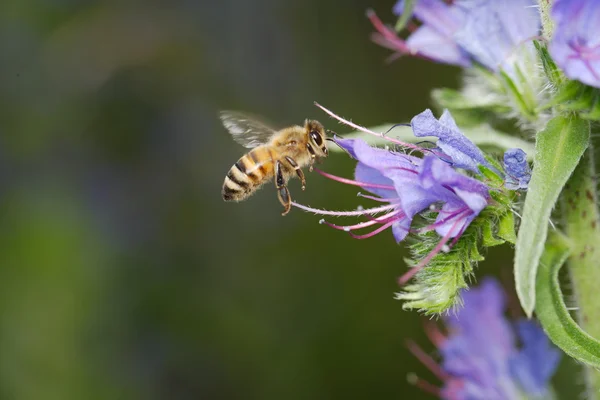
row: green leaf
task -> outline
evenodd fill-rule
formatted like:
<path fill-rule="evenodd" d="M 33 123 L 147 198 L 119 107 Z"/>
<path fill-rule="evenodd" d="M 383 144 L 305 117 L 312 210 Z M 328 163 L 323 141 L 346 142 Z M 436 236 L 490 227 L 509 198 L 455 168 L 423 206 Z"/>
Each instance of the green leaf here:
<path fill-rule="evenodd" d="M 500 218 L 498 229 L 497 236 L 509 242 L 514 244 L 516 241 L 515 225 L 514 220 L 514 216 L 512 212 L 508 212 Z"/>
<path fill-rule="evenodd" d="M 408 22 L 412 17 L 414 8 L 416 4 L 417 0 L 405 0 L 404 5 L 401 16 L 399 18 L 395 26 L 396 33 L 402 31 Z"/>
<path fill-rule="evenodd" d="M 533 144 L 524 140 L 496 130 L 487 124 L 484 124 L 473 127 L 465 128 L 461 130 L 473 143 L 481 147 L 504 150 L 511 148 L 519 148 L 523 150 L 531 157 L 534 153 L 534 148 Z M 415 137 L 410 126 L 396 126 L 393 124 L 385 124 L 367 128 L 374 132 L 381 134 L 378 136 L 359 131 L 341 135 L 344 139 L 357 138 L 365 140 L 370 146 L 394 146 L 387 137 L 410 143 L 423 142 L 424 138 Z M 331 146 L 330 151 L 344 151 L 338 146 Z"/>
<path fill-rule="evenodd" d="M 485 223 L 487 224 L 483 225 L 482 232 L 482 245 L 485 247 L 490 247 L 503 244 L 505 242 L 504 240 L 500 238 L 496 238 L 493 233 L 491 223 Z"/>
<path fill-rule="evenodd" d="M 600 342 L 583 331 L 572 318 L 564 302 L 559 283 L 558 273 L 569 254 L 569 245 L 566 238 L 559 234 L 553 234 L 549 239 L 542 257 L 536 283 L 536 314 L 545 331 L 552 342 L 569 355 L 577 360 L 596 368 L 600 368 Z"/>
<path fill-rule="evenodd" d="M 574 170 L 589 143 L 590 129 L 588 122 L 574 116 L 557 116 L 549 122 L 545 129 L 537 134 L 536 150 L 532 176 L 524 205 L 522 221 L 517 239 L 515 253 L 515 276 L 517 293 L 523 308 L 528 316 L 532 315 L 535 305 L 535 282 L 539 261 L 543 251 L 548 229 L 551 212 L 563 187 Z"/>

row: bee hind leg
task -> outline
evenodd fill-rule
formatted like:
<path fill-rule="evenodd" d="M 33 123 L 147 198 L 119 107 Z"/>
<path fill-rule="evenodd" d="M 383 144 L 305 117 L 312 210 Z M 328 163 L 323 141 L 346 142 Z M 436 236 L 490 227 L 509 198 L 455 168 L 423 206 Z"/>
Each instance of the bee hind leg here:
<path fill-rule="evenodd" d="M 284 207 L 284 212 L 281 214 L 284 216 L 290 211 L 291 207 L 291 198 L 290 193 L 286 185 L 286 181 L 283 174 L 283 170 L 281 162 L 277 160 L 276 164 L 275 175 L 275 183 L 277 190 L 278 199 Z"/>
<path fill-rule="evenodd" d="M 299 179 L 301 180 L 302 190 L 305 190 L 306 186 L 306 182 L 304 174 L 302 170 L 298 165 L 293 158 L 292 158 L 288 156 L 285 157 L 288 162 L 294 169 Z"/>

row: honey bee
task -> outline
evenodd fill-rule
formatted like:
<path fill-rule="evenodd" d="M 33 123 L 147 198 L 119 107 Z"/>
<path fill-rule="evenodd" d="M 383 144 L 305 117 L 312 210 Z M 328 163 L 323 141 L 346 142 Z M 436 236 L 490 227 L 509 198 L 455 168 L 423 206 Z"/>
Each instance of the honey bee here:
<path fill-rule="evenodd" d="M 278 198 L 284 208 L 282 215 L 286 215 L 290 210 L 292 201 L 287 185 L 288 180 L 295 174 L 301 181 L 303 191 L 307 185 L 302 168 L 308 165 L 311 172 L 315 161 L 328 156 L 328 152 L 324 127 L 318 121 L 305 119 L 304 126 L 292 126 L 276 131 L 253 118 L 239 112 L 223 111 L 220 116 L 223 124 L 233 137 L 235 141 L 251 150 L 240 158 L 230 169 L 225 178 L 222 190 L 222 196 L 225 201 L 241 201 L 246 199 L 264 184 L 274 178 Z"/>

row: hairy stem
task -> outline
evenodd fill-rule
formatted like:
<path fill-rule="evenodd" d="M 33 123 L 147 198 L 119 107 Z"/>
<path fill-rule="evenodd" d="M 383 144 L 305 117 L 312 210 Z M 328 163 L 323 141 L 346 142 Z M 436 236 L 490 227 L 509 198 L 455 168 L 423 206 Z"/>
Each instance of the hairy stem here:
<path fill-rule="evenodd" d="M 600 299 L 598 285 L 600 281 L 600 265 L 597 260 L 600 255 L 600 215 L 598 211 L 597 200 L 593 149 L 590 147 L 565 187 L 563 208 L 566 226 L 565 230 L 572 243 L 572 252 L 568 261 L 570 276 L 573 288 L 574 299 L 578 308 L 577 314 L 579 325 L 589 334 L 595 338 L 600 338 Z M 589 399 L 596 399 L 600 390 L 600 371 L 587 368 L 586 379 Z"/>
<path fill-rule="evenodd" d="M 554 0 L 540 0 L 538 1 L 543 31 L 543 34 L 547 39 L 551 39 L 554 29 L 554 22 L 551 18 L 551 8 Z"/>

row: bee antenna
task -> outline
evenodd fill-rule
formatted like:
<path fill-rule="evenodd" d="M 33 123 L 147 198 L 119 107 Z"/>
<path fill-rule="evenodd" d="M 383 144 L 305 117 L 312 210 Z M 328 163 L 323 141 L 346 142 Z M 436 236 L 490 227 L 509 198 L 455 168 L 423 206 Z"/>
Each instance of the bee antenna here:
<path fill-rule="evenodd" d="M 383 135 L 384 136 L 388 134 L 388 133 L 394 129 L 399 126 L 411 126 L 411 124 L 407 123 L 397 123 L 390 127 Z"/>

